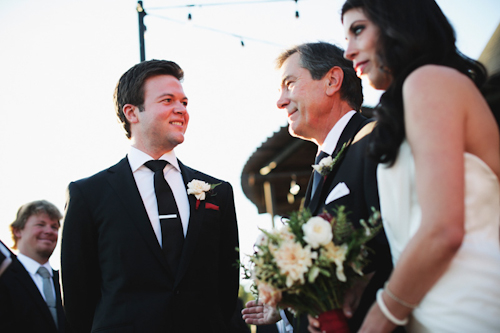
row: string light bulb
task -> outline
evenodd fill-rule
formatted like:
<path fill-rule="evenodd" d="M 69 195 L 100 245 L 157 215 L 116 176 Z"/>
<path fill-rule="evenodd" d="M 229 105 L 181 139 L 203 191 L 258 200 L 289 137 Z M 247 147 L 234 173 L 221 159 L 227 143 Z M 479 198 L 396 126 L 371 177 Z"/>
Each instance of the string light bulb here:
<path fill-rule="evenodd" d="M 289 193 L 295 196 L 296 195 L 299 193 L 300 189 L 300 185 L 295 182 L 297 181 L 293 180 L 292 179 L 290 186 Z"/>
<path fill-rule="evenodd" d="M 144 10 L 142 6 L 142 3 L 138 3 L 136 8 L 137 12 L 141 13 L 145 11 Z"/>

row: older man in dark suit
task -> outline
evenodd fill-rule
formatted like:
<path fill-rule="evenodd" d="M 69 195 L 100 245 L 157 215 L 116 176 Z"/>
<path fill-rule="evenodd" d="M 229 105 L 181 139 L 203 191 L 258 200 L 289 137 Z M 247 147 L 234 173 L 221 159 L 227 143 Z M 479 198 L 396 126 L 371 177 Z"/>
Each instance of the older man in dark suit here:
<path fill-rule="evenodd" d="M 16 219 L 11 225 L 11 229 L 14 241 L 14 248 L 19 249 L 18 257 L 9 252 L 11 263 L 0 277 L 0 328 L 2 332 L 35 332 L 48 333 L 67 332 L 65 315 L 62 306 L 58 272 L 52 269 L 48 261 L 53 252 L 57 242 L 60 223 L 62 216 L 58 209 L 52 204 L 44 200 L 39 200 L 23 205 L 18 211 Z"/>
<path fill-rule="evenodd" d="M 351 62 L 343 58 L 343 50 L 329 43 L 320 42 L 303 44 L 285 51 L 277 58 L 277 64 L 281 71 L 281 95 L 277 103 L 278 107 L 287 111 L 290 135 L 316 143 L 318 148 L 316 164 L 320 163 L 321 159 L 329 156 L 334 158 L 342 154 L 331 172 L 325 178 L 314 170 L 306 194 L 304 205 L 315 215 L 326 210 L 330 212 L 338 206 L 344 205 L 352 222 L 359 225 L 360 218 L 367 220 L 371 213 L 371 208 L 379 208 L 376 178 L 376 164 L 365 154 L 371 130 L 374 123 L 359 113 L 363 99 L 360 79 L 356 76 Z M 344 312 L 350 318 L 349 324 L 352 331 L 356 331 L 374 300 L 376 290 L 381 287 L 392 269 L 390 254 L 385 235 L 382 231 L 369 245 L 376 251 L 370 270 L 368 287 L 361 285 L 345 296 Z M 274 311 L 253 302 L 242 312 L 248 323 L 259 324 L 268 324 L 281 318 Z M 293 332 L 307 332 L 307 317 L 302 318 L 299 328 L 289 315 L 290 322 L 294 323 Z"/>
<path fill-rule="evenodd" d="M 232 187 L 229 183 L 219 180 L 186 166 L 175 157 L 174 148 L 183 141 L 189 118 L 187 108 L 188 101 L 181 84 L 184 72 L 176 63 L 162 60 L 152 60 L 138 64 L 127 71 L 120 79 L 115 91 L 116 112 L 132 144 L 127 156 L 115 165 L 91 177 L 71 183 L 69 187 L 62 242 L 62 273 L 65 304 L 68 320 L 72 328 L 80 332 L 227 332 L 237 299 L 239 279 L 237 260 L 238 235 Z M 209 305 L 210 313 L 203 311 Z"/>

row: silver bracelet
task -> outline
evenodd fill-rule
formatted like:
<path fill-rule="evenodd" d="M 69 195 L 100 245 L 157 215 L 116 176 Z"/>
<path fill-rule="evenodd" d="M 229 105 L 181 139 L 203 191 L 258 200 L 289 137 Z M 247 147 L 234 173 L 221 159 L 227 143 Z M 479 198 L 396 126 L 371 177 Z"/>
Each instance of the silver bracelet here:
<path fill-rule="evenodd" d="M 378 290 L 376 297 L 377 303 L 382 312 L 387 319 L 396 325 L 401 326 L 405 326 L 408 322 L 408 318 L 400 319 L 396 318 L 389 310 L 386 306 L 382 297 L 383 290 L 382 288 Z"/>
<path fill-rule="evenodd" d="M 400 304 L 404 306 L 409 308 L 414 309 L 418 307 L 418 304 L 412 304 L 408 303 L 403 300 L 402 300 L 393 294 L 388 287 L 388 282 L 386 282 L 384 286 L 384 289 L 388 296 L 395 301 Z"/>

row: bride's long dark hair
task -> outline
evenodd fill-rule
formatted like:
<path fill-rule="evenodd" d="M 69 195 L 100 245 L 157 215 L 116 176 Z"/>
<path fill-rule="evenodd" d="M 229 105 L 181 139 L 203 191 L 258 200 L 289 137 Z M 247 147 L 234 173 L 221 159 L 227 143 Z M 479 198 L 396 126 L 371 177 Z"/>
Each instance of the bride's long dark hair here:
<path fill-rule="evenodd" d="M 479 89 L 486 79 L 486 70 L 482 64 L 463 55 L 456 47 L 455 31 L 434 0 L 347 0 L 342 7 L 341 14 L 342 20 L 346 11 L 355 8 L 361 8 L 366 16 L 380 29 L 377 52 L 384 70 L 388 71 L 393 77 L 392 83 L 381 97 L 376 109 L 378 123 L 373 132 L 372 141 L 369 147 L 370 155 L 380 162 L 394 164 L 400 146 L 405 137 L 403 96 L 402 87 L 407 76 L 418 67 L 428 64 L 442 65 L 454 68 L 472 79 Z"/>

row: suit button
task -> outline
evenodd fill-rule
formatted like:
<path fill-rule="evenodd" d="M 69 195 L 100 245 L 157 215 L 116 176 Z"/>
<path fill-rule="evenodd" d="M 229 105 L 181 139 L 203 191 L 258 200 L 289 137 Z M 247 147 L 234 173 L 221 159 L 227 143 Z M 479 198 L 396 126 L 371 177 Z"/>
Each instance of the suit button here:
<path fill-rule="evenodd" d="M 180 291 L 179 290 L 175 290 L 175 294 L 178 295 L 180 294 Z"/>

